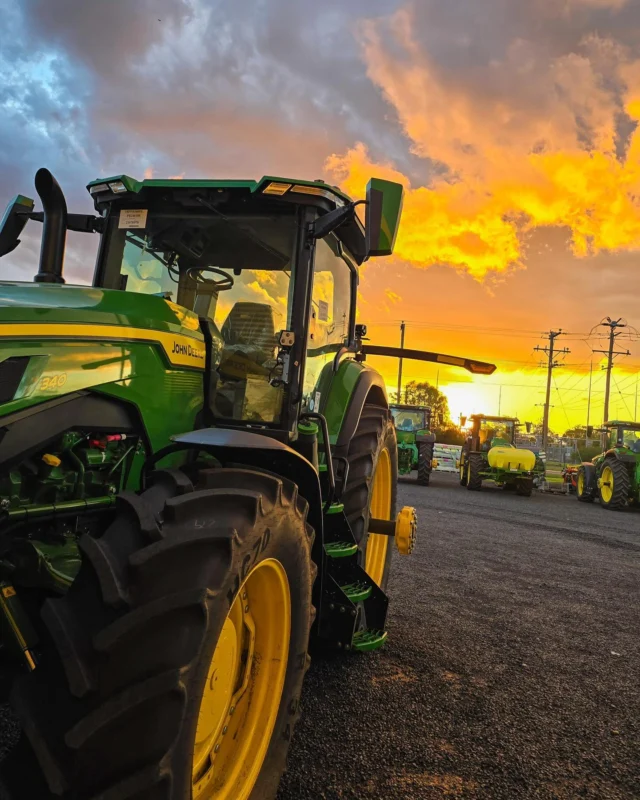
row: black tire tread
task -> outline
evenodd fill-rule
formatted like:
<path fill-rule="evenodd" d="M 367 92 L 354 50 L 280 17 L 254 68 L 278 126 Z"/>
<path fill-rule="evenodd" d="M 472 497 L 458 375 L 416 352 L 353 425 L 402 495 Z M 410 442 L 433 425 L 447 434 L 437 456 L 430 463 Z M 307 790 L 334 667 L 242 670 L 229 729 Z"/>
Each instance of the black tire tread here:
<path fill-rule="evenodd" d="M 417 482 L 419 485 L 428 486 L 430 481 L 430 477 L 432 470 L 432 465 L 434 449 L 433 443 L 427 443 L 418 445 L 418 471 Z"/>
<path fill-rule="evenodd" d="M 484 462 L 482 455 L 478 453 L 470 453 L 467 462 L 467 489 L 473 491 L 480 491 L 482 484 L 482 479 L 479 474 L 482 469 Z"/>
<path fill-rule="evenodd" d="M 292 482 L 253 470 L 209 470 L 204 480 L 209 489 L 195 489 L 184 474 L 176 475 L 172 469 L 154 474 L 154 484 L 134 500 L 128 497 L 119 503 L 115 520 L 98 540 L 86 535 L 79 541 L 85 558 L 78 576 L 66 596 L 45 603 L 42 617 L 44 638 L 49 642 L 47 669 L 40 668 L 16 682 L 12 699 L 52 791 L 61 794 L 73 787 L 73 798 L 173 800 L 169 762 L 175 736 L 183 718 L 186 694 L 183 676 L 196 659 L 206 626 L 206 600 L 218 594 L 232 567 L 231 547 L 237 527 L 228 525 L 205 530 L 186 530 L 181 524 L 190 501 L 198 514 L 203 510 L 203 494 L 214 495 L 213 517 L 227 517 L 251 527 L 257 518 L 271 514 L 275 519 L 287 508 L 295 513 L 310 557 L 314 533 L 306 518 L 308 506 Z M 164 740 L 164 731 L 156 732 L 154 743 L 133 743 L 121 763 L 96 766 L 95 752 L 104 752 L 122 729 L 136 729 L 136 718 L 148 719 L 151 704 L 176 723 L 164 727 L 174 735 Z M 158 654 L 149 646 L 145 664 L 129 656 L 130 645 L 144 650 L 141 632 L 148 624 L 164 627 L 166 638 L 175 644 L 168 655 Z M 184 629 L 185 614 L 195 621 L 190 636 L 178 635 Z M 157 572 L 163 567 L 169 578 L 158 590 Z M 205 574 L 203 562 L 213 560 L 215 569 Z M 238 485 L 252 486 L 246 490 L 237 490 Z"/>
<path fill-rule="evenodd" d="M 533 479 L 523 478 L 525 479 L 518 479 L 516 482 L 516 494 L 520 496 L 527 497 L 531 497 L 533 489 Z"/>
<path fill-rule="evenodd" d="M 357 429 L 350 442 L 347 457 L 349 464 L 348 478 L 342 497 L 345 514 L 360 548 L 359 557 L 361 565 L 364 566 L 370 498 L 370 489 L 375 465 L 374 461 L 383 437 L 393 437 L 392 469 L 397 470 L 396 434 L 389 408 L 367 403 L 362 410 Z M 395 513 L 395 485 L 398 480 L 394 479 L 394 496 L 392 500 L 392 518 Z M 387 566 L 383 588 L 388 574 Z M 391 554 L 389 547 L 389 559 Z"/>
<path fill-rule="evenodd" d="M 610 502 L 606 503 L 601 499 L 601 506 L 608 510 L 621 511 L 627 508 L 630 494 L 631 484 L 628 472 L 626 466 L 617 458 L 613 457 L 609 457 L 605 459 L 603 466 L 610 466 L 614 476 L 614 494 Z"/>
<path fill-rule="evenodd" d="M 593 503 L 595 499 L 595 493 L 593 489 L 594 488 L 590 488 L 586 491 L 585 491 L 580 495 L 576 486 L 576 496 L 579 502 L 589 503 Z M 584 474 L 584 480 L 583 485 L 586 490 L 586 471 L 583 465 L 578 468 L 578 481 L 580 474 Z"/>

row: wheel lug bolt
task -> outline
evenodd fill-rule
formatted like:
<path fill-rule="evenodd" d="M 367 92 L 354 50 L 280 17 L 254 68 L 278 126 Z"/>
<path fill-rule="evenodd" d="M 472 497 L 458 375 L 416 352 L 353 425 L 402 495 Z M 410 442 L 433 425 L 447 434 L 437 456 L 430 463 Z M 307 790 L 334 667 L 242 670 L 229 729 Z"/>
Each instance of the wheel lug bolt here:
<path fill-rule="evenodd" d="M 224 735 L 227 733 L 228 727 L 229 726 L 224 726 L 222 732 L 223 736 Z"/>
<path fill-rule="evenodd" d="M 229 711 L 229 715 L 231 716 L 235 712 L 235 708 L 236 707 L 232 706 Z"/>
<path fill-rule="evenodd" d="M 249 605 L 245 605 L 244 610 L 246 614 L 249 610 Z"/>
<path fill-rule="evenodd" d="M 220 747 L 220 746 L 218 743 L 214 748 L 214 753 L 217 753 L 219 751 Z"/>

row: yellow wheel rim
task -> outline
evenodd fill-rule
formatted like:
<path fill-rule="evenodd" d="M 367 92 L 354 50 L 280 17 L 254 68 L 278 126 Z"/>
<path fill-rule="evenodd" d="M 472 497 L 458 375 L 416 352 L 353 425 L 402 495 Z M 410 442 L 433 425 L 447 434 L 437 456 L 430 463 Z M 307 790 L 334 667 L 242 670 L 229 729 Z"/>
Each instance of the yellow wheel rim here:
<path fill-rule="evenodd" d="M 259 776 L 273 732 L 283 691 L 288 657 L 291 622 L 291 601 L 287 576 L 281 562 L 269 558 L 256 566 L 245 579 L 227 615 L 211 661 L 200 705 L 193 754 L 192 800 L 247 800 Z"/>
<path fill-rule="evenodd" d="M 392 480 L 391 458 L 388 449 L 384 448 L 380 453 L 373 478 L 373 484 L 370 508 L 370 516 L 376 519 L 391 520 L 392 491 L 393 487 Z M 365 562 L 365 571 L 377 585 L 381 585 L 384 575 L 388 544 L 388 537 L 381 534 L 369 533 L 367 538 Z"/>
<path fill-rule="evenodd" d="M 606 503 L 610 502 L 614 491 L 614 478 L 612 469 L 609 466 L 605 466 L 602 472 L 601 479 L 601 486 L 600 491 L 602 499 Z"/>
<path fill-rule="evenodd" d="M 577 484 L 577 494 L 581 497 L 584 492 L 584 474 L 581 472 L 578 473 Z"/>

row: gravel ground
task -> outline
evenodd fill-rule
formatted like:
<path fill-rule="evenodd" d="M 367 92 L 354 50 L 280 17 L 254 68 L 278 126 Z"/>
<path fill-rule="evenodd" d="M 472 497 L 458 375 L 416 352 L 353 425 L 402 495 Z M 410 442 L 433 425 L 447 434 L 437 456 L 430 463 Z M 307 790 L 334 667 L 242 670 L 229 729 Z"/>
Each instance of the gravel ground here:
<path fill-rule="evenodd" d="M 627 800 L 640 798 L 640 616 L 637 603 L 640 589 L 640 513 L 609 513 L 571 498 L 535 494 L 530 500 L 488 487 L 476 495 L 459 488 L 455 476 L 436 474 L 429 489 L 403 480 L 398 502 L 418 507 L 421 537 L 412 558 L 394 557 L 390 589 L 389 642 L 383 650 L 373 654 L 314 658 L 303 693 L 303 715 L 295 736 L 278 800 L 331 800 L 476 798 L 480 800 L 567 800 L 571 798 Z M 11 800 L 41 800 L 45 795 L 23 755 L 13 749 L 18 732 L 7 706 L 0 706 L 0 759 L 21 773 L 21 792 Z M 25 771 L 36 781 L 26 788 Z"/>
<path fill-rule="evenodd" d="M 640 613 L 640 513 L 615 513 L 578 503 L 575 498 L 535 494 L 530 500 L 488 486 L 476 494 L 460 488 L 454 475 L 436 474 L 429 489 L 406 480 L 399 491 L 399 503 L 418 507 L 420 540 L 412 558 L 395 557 L 390 585 L 389 644 L 381 651 L 370 655 L 314 659 L 304 688 L 302 717 L 293 744 L 278 800 L 392 798 L 501 800 L 591 798 L 599 800 L 640 798 Z"/>

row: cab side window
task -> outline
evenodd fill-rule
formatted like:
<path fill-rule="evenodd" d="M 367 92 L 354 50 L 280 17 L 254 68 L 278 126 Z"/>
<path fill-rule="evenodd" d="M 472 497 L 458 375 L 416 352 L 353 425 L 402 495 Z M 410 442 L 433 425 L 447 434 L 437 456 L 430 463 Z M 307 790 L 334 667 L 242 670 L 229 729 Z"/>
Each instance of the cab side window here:
<path fill-rule="evenodd" d="M 334 237 L 331 236 L 317 242 L 313 275 L 313 283 L 306 358 L 305 375 L 303 385 L 303 410 L 317 411 L 319 404 L 318 384 L 322 370 L 333 361 L 336 353 L 348 342 L 349 334 L 351 298 L 351 272 L 349 266 L 339 254 Z"/>

